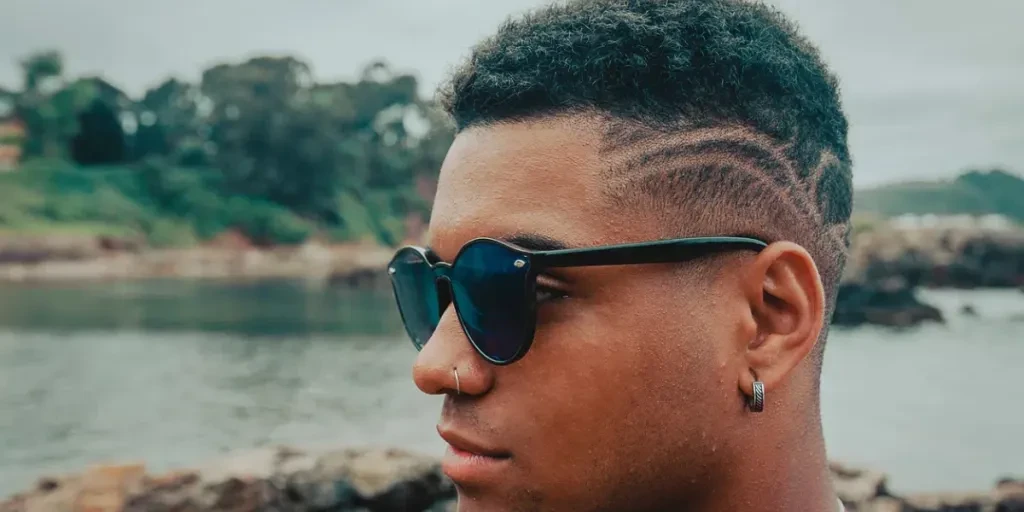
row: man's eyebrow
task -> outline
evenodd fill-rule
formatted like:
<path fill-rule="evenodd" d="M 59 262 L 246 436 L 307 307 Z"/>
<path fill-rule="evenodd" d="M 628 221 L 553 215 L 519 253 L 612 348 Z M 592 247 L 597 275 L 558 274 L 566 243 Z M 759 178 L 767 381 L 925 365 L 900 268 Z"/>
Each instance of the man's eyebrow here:
<path fill-rule="evenodd" d="M 505 241 L 525 249 L 535 251 L 545 251 L 566 249 L 570 248 L 569 244 L 548 236 L 534 233 L 519 233 L 506 237 L 500 238 Z"/>

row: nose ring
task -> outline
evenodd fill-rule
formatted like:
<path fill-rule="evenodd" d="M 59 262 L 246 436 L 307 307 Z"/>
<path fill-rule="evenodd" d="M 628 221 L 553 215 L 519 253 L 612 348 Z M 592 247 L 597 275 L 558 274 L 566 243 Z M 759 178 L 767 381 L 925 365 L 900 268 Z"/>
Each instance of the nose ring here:
<path fill-rule="evenodd" d="M 456 386 L 457 394 L 461 395 L 461 388 L 459 376 L 457 369 L 454 366 L 452 370 L 454 375 Z"/>

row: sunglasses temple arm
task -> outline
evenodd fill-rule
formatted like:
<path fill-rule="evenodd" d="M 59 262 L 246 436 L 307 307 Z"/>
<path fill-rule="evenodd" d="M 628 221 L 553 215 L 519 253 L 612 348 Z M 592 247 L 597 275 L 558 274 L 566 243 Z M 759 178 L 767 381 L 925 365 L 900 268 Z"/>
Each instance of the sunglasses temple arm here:
<path fill-rule="evenodd" d="M 747 249 L 759 251 L 768 245 L 757 239 L 735 237 L 714 237 L 650 242 L 593 248 L 570 249 L 539 252 L 532 255 L 537 267 L 563 267 L 666 263 L 684 261 L 710 253 L 727 250 Z"/>

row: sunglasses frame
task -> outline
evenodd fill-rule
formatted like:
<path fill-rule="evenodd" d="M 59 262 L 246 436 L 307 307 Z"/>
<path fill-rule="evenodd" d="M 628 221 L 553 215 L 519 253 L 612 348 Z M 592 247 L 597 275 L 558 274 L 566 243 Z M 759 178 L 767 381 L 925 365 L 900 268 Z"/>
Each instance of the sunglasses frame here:
<path fill-rule="evenodd" d="M 475 238 L 463 245 L 451 263 L 443 262 L 429 249 L 413 245 L 400 248 L 389 262 L 387 268 L 403 325 L 419 352 L 424 345 L 415 344 L 415 338 L 409 329 L 400 303 L 394 264 L 402 255 L 411 251 L 418 254 L 433 272 L 440 307 L 441 281 L 447 281 L 446 293 L 449 305 L 454 308 L 463 332 L 478 354 L 492 364 L 502 366 L 518 361 L 529 351 L 535 337 L 537 312 L 536 289 L 536 277 L 546 269 L 555 268 L 666 263 L 682 262 L 712 252 L 747 249 L 759 252 L 769 245 L 765 241 L 755 238 L 742 236 L 710 236 L 706 237 L 692 237 L 579 248 L 548 250 L 528 250 L 506 241 L 485 237 Z M 463 319 L 455 296 L 451 274 L 463 252 L 479 243 L 496 244 L 516 254 L 511 260 L 514 266 L 524 270 L 525 281 L 523 288 L 526 293 L 521 299 L 527 304 L 527 313 L 531 322 L 527 329 L 528 337 L 520 345 L 514 356 L 507 360 L 495 359 L 484 352 L 473 339 Z M 445 310 L 439 307 L 439 315 L 443 315 Z"/>

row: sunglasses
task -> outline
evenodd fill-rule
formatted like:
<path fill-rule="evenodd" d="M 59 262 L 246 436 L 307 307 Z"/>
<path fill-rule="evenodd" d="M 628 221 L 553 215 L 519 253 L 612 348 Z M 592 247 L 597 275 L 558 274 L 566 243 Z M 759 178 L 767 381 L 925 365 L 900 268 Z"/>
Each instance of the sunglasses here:
<path fill-rule="evenodd" d="M 537 301 L 537 277 L 547 269 L 555 268 L 680 262 L 718 251 L 747 249 L 759 251 L 768 245 L 764 242 L 753 238 L 725 236 L 721 237 L 695 237 L 596 247 L 548 250 L 528 250 L 511 243 L 489 238 L 477 238 L 464 244 L 451 264 L 442 261 L 429 249 L 413 246 L 404 247 L 398 250 L 388 265 L 388 271 L 403 324 L 417 350 L 421 350 L 433 334 L 445 310 L 452 305 L 463 330 L 475 350 L 488 361 L 497 365 L 506 365 L 522 358 L 532 345 L 536 325 Z"/>

